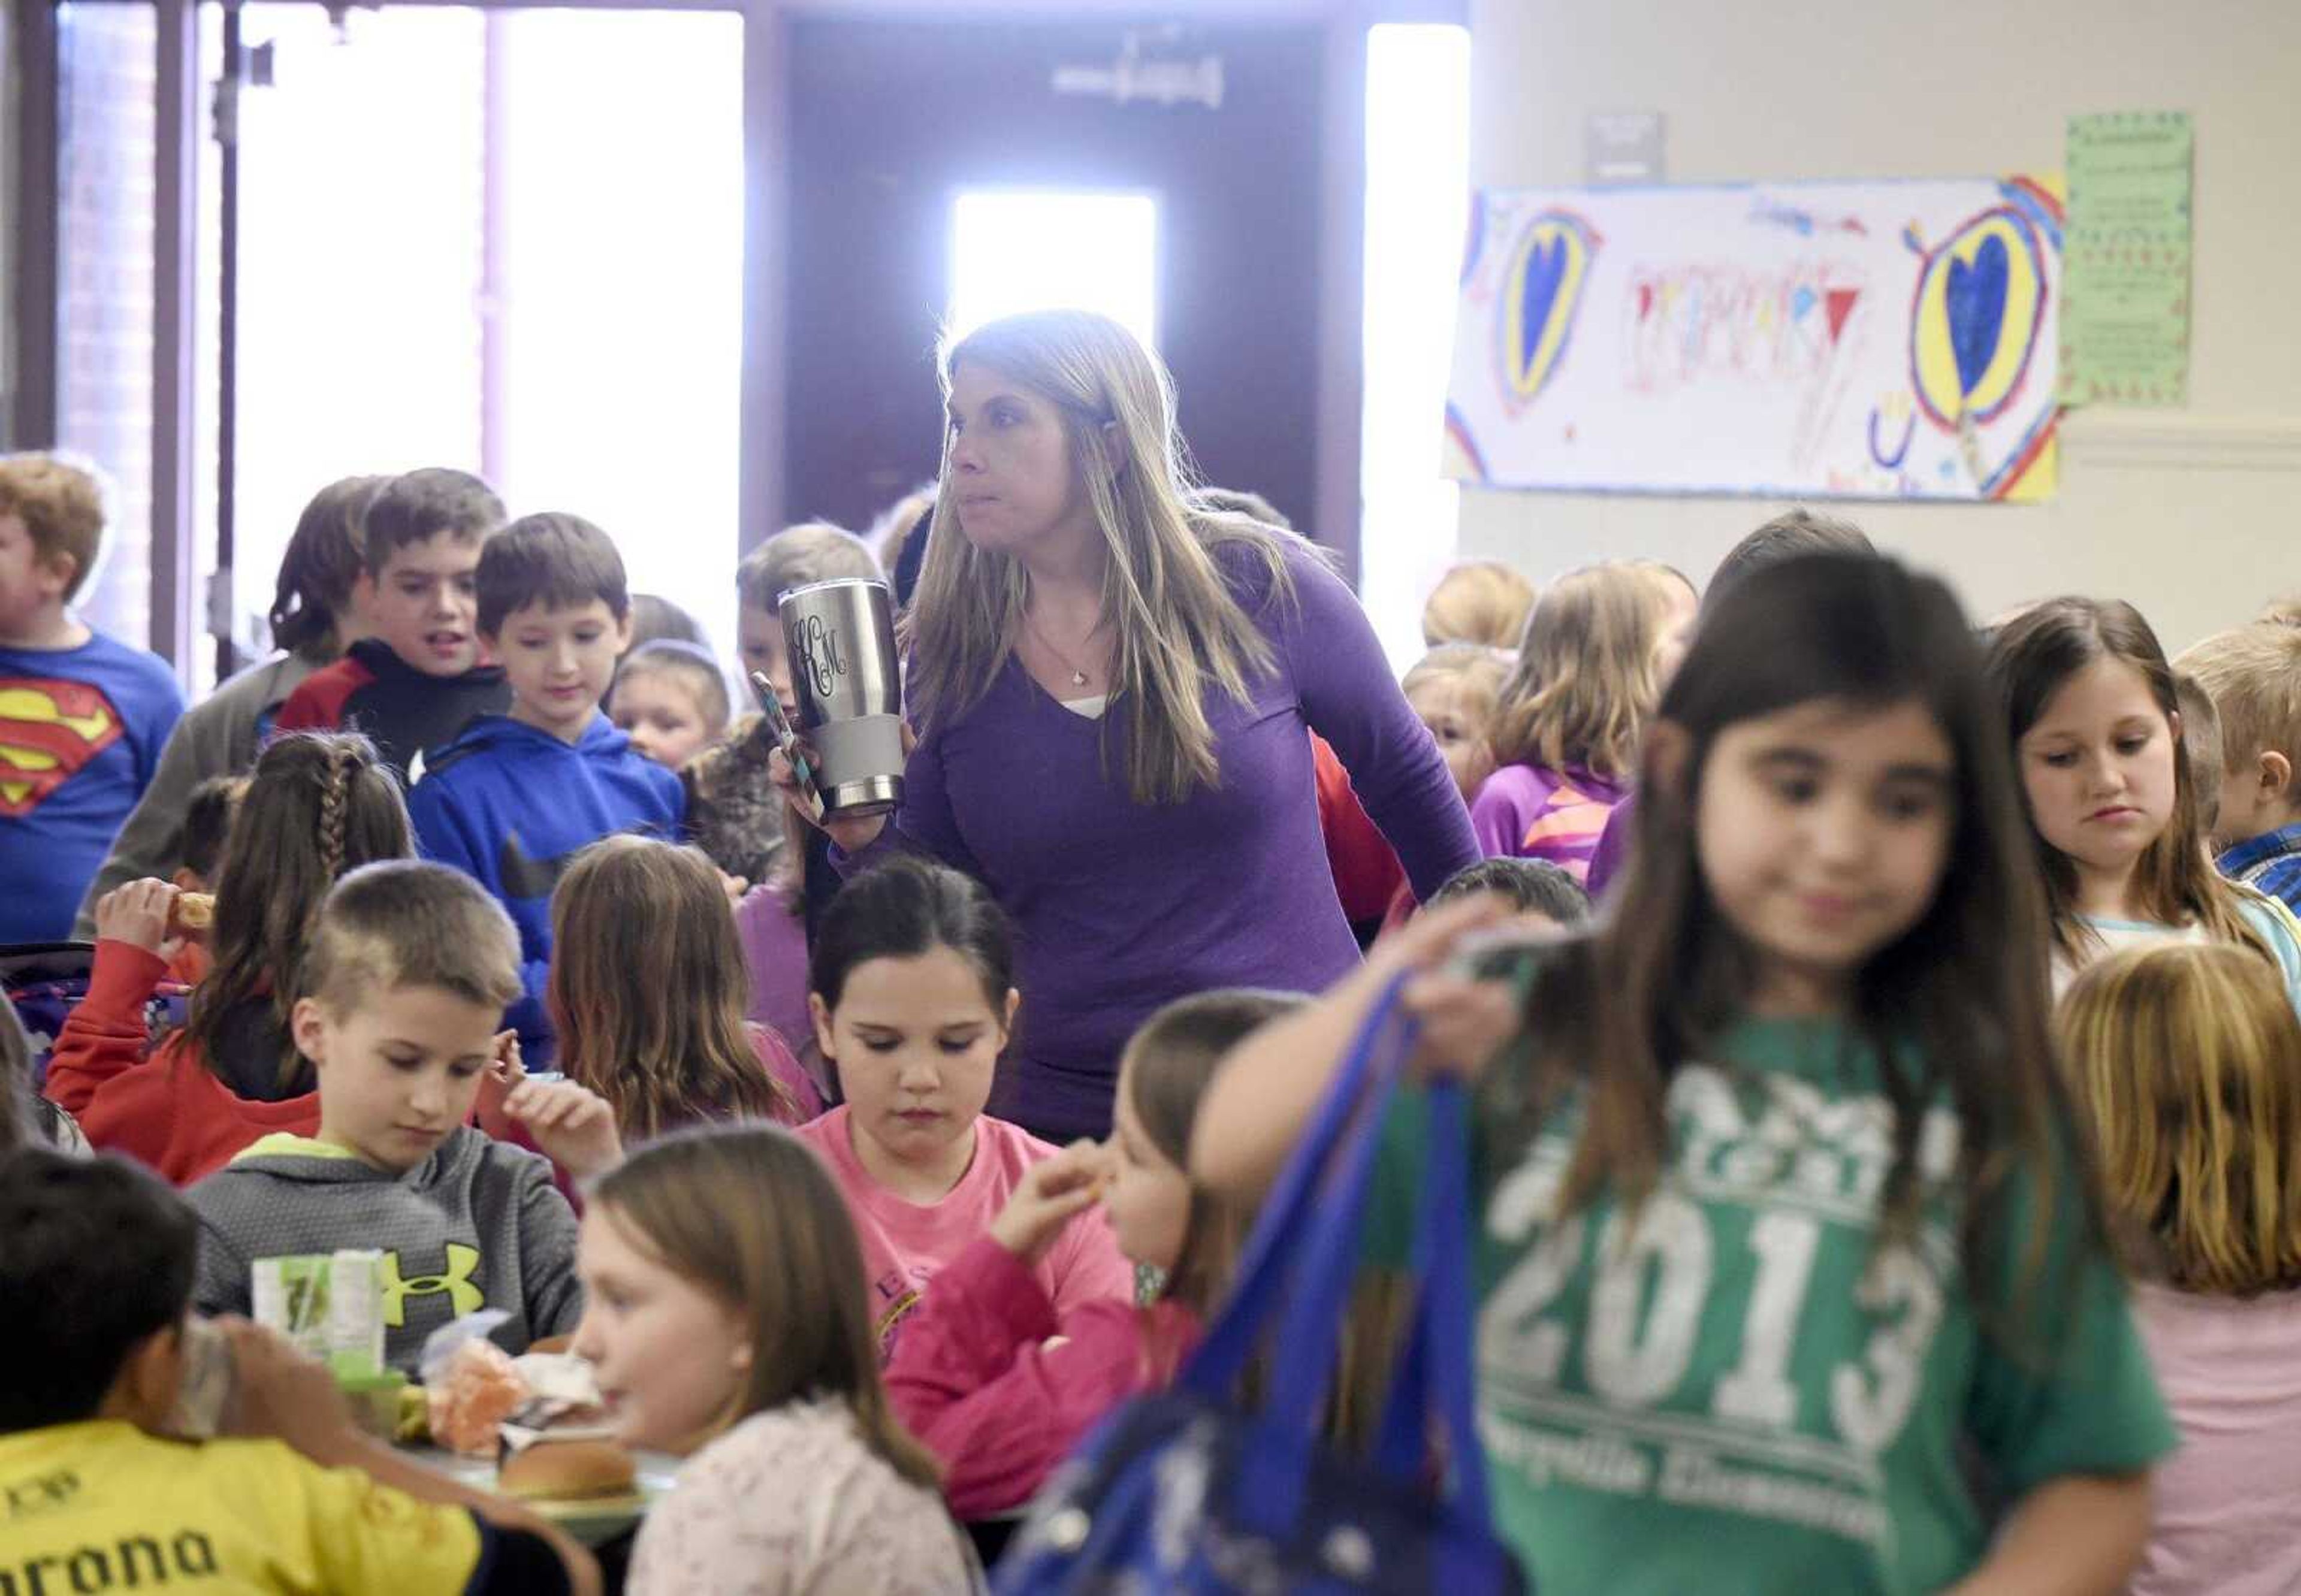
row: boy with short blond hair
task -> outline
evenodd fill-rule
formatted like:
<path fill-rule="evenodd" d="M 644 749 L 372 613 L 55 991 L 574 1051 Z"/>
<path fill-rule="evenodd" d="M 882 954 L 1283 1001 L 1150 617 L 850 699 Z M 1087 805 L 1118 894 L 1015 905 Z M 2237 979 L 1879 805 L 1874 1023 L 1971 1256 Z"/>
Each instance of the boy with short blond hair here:
<path fill-rule="evenodd" d="M 105 531 L 104 493 L 92 473 L 46 454 L 0 456 L 0 945 L 61 940 L 69 937 L 80 898 L 156 770 L 160 754 L 184 706 L 175 674 L 158 656 L 95 631 L 72 612 L 100 561 Z"/>
<path fill-rule="evenodd" d="M 356 730 L 367 735 L 395 772 L 412 778 L 427 754 L 447 745 L 476 716 L 501 713 L 510 693 L 500 668 L 482 662 L 476 617 L 474 575 L 484 545 L 506 521 L 503 503 L 482 480 L 464 472 L 426 467 L 388 480 L 365 506 L 362 522 L 362 566 L 352 600 L 364 616 L 373 635 L 352 644 L 341 659 L 306 678 L 282 705 L 277 730 Z"/>
<path fill-rule="evenodd" d="M 409 792 L 408 809 L 421 852 L 473 876 L 500 901 L 520 931 L 523 993 L 507 1016 L 531 1063 L 549 1058 L 552 1040 L 542 999 L 549 970 L 551 895 L 565 866 L 584 846 L 624 831 L 674 840 L 681 833 L 685 801 L 677 774 L 636 752 L 599 708 L 628 641 L 630 602 L 622 561 L 612 541 L 598 527 L 570 514 L 523 516 L 489 541 L 478 563 L 475 617 L 479 634 L 502 664 L 512 697 L 508 713 L 481 717 L 436 755 Z"/>
<path fill-rule="evenodd" d="M 496 1337 L 515 1346 L 573 1330 L 582 1304 L 574 1266 L 577 1223 L 546 1157 L 489 1136 L 467 1123 L 498 1060 L 500 1014 L 520 991 L 517 935 L 498 905 L 471 879 L 440 865 L 401 859 L 350 872 L 330 893 L 314 930 L 291 1033 L 317 1076 L 321 1121 L 315 1136 L 265 1135 L 188 1191 L 203 1232 L 194 1303 L 204 1313 L 247 1312 L 253 1265 L 265 1258 L 331 1253 L 342 1248 L 381 1249 L 386 1362 L 413 1375 L 430 1333 L 482 1308 L 511 1316 Z M 617 1157 L 612 1113 L 602 1100 L 575 1086 L 527 1084 L 566 1098 L 565 1110 L 526 1122 L 548 1125 L 553 1151 L 588 1173 Z"/>
<path fill-rule="evenodd" d="M 2221 723 L 2222 771 L 2216 837 L 2222 849 L 2216 862 L 2223 873 L 2301 908 L 2301 626 L 2262 622 L 2213 636 L 2192 647 L 2174 662 L 2178 670 L 2193 676 L 2213 700 Z"/>

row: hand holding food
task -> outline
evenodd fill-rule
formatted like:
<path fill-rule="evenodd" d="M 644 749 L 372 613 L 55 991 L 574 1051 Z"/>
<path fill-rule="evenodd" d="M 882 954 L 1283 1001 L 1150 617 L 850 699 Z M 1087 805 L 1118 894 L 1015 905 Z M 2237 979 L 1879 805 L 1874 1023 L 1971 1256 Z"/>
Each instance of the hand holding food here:
<path fill-rule="evenodd" d="M 125 883 L 105 896 L 96 907 L 96 932 L 99 940 L 118 940 L 164 958 L 172 958 L 182 944 L 182 937 L 172 929 L 175 903 L 181 895 L 172 883 L 151 877 Z"/>
<path fill-rule="evenodd" d="M 1084 1139 L 1027 1170 L 989 1230 L 992 1239 L 1027 1265 L 1039 1262 L 1068 1221 L 1099 1199 L 1105 1182 L 1109 1155 L 1100 1143 Z"/>

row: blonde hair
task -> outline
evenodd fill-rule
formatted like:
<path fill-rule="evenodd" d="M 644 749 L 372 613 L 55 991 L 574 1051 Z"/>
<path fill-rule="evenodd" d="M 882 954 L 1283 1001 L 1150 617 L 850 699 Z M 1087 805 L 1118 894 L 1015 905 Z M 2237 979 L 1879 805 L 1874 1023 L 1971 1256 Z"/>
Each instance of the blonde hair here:
<path fill-rule="evenodd" d="M 1701 595 L 1692 579 L 1683 571 L 1667 562 L 1647 558 L 1628 561 L 1630 567 L 1646 579 L 1653 587 L 1665 609 L 1678 593 L 1681 592 L 1698 607 Z"/>
<path fill-rule="evenodd" d="M 726 735 L 732 713 L 726 681 L 717 662 L 707 648 L 676 639 L 659 638 L 640 645 L 624 656 L 617 669 L 616 686 L 633 678 L 649 675 L 672 678 L 683 685 L 693 698 L 708 739 L 715 740 Z"/>
<path fill-rule="evenodd" d="M 2296 592 L 2275 601 L 2264 608 L 2258 619 L 2263 623 L 2288 626 L 2301 626 L 2301 592 Z"/>
<path fill-rule="evenodd" d="M 856 535 L 832 523 L 819 521 L 800 523 L 785 529 L 766 539 L 744 558 L 738 569 L 737 583 L 741 605 L 776 615 L 782 593 L 816 582 L 845 579 L 879 579 L 883 573 L 868 547 Z"/>
<path fill-rule="evenodd" d="M 339 1015 L 352 1013 L 390 987 L 439 988 L 476 1007 L 501 1010 L 519 997 L 522 990 L 519 936 L 500 904 L 470 876 L 445 865 L 410 858 L 370 864 L 346 873 L 331 890 L 317 916 L 303 968 L 304 993 Z"/>
<path fill-rule="evenodd" d="M 695 1121 L 756 1116 L 789 1122 L 799 1113 L 761 1060 L 745 1021 L 751 981 L 717 869 L 698 850 L 632 835 L 616 835 L 586 848 L 569 868 L 551 897 L 552 953 L 545 996 L 565 1074 L 608 1101 L 625 1138 L 638 1141 Z"/>
<path fill-rule="evenodd" d="M 938 1489 L 939 1467 L 925 1448 L 903 1430 L 886 1397 L 866 1306 L 867 1282 L 859 1243 L 845 1200 L 814 1151 L 778 1127 L 752 1125 L 683 1132 L 639 1149 L 590 1188 L 591 1203 L 642 1250 L 741 1316 L 752 1352 L 746 1379 L 724 1421 L 727 1425 L 795 1401 L 828 1397 L 845 1400 L 863 1443 L 907 1482 Z"/>
<path fill-rule="evenodd" d="M 1425 603 L 1421 622 L 1426 645 L 1434 648 L 1454 642 L 1474 643 L 1503 649 L 1516 648 L 1538 597 L 1537 587 L 1515 569 L 1497 561 L 1458 563 L 1443 575 Z"/>
<path fill-rule="evenodd" d="M 1408 671 L 1402 682 L 1402 692 L 1410 697 L 1420 686 L 1442 681 L 1458 681 L 1473 700 L 1474 708 L 1483 716 L 1491 717 L 1511 668 L 1511 656 L 1502 649 L 1477 643 L 1457 642 L 1436 645 Z"/>
<path fill-rule="evenodd" d="M 1559 579 L 1540 597 L 1528 619 L 1516 664 L 1502 692 L 1489 740 L 1497 765 L 1525 764 L 1554 770 L 1580 766 L 1601 777 L 1622 777 L 1633 767 L 1640 732 L 1656 701 L 1655 652 L 1662 602 L 1653 578 L 1627 564 L 1609 564 L 1580 568 Z"/>
<path fill-rule="evenodd" d="M 1163 365 L 1116 321 L 1084 311 L 1043 311 L 990 322 L 942 351 L 941 372 L 945 397 L 960 366 L 979 363 L 1042 397 L 1057 410 L 1107 555 L 1100 611 L 1114 637 L 1113 705 L 1126 705 L 1128 789 L 1138 803 L 1176 802 L 1219 781 L 1218 759 L 1203 702 L 1210 686 L 1243 704 L 1251 678 L 1271 668 L 1270 645 L 1226 583 L 1218 553 L 1240 547 L 1259 566 L 1273 599 L 1292 599 L 1292 580 L 1284 559 L 1289 536 L 1238 515 L 1194 514 L 1188 498 L 1192 484 L 1176 424 L 1174 388 Z M 1030 590 L 1026 571 L 1010 554 L 977 548 L 959 529 L 947 432 L 944 468 L 916 601 L 903 630 L 914 650 L 908 687 L 925 724 L 965 714 L 987 694 L 1017 638 Z M 1102 718 L 1106 737 L 1118 715 Z"/>
<path fill-rule="evenodd" d="M 2056 1016 L 2062 1048 L 2081 1110 L 2091 1121 L 2111 1209 L 2154 1240 L 2157 1263 L 2168 1283 L 2188 1291 L 2241 1297 L 2301 1285 L 2301 1024 L 2274 967 L 2247 949 L 2224 943 L 2158 945 L 2129 949 L 2095 962 L 2071 986 Z"/>
<path fill-rule="evenodd" d="M 37 556 L 45 563 L 64 555 L 74 561 L 74 569 L 63 596 L 68 603 L 84 590 L 99 561 L 105 522 L 104 491 L 99 479 L 91 472 L 47 453 L 25 453 L 0 456 L 0 514 L 13 514 L 21 519 Z"/>
<path fill-rule="evenodd" d="M 2176 670 L 2193 677 L 2212 700 L 2220 719 L 2223 770 L 2247 765 L 2263 750 L 2278 751 L 2301 762 L 2301 627 L 2264 621 L 2210 637 L 2188 649 L 2173 662 Z"/>

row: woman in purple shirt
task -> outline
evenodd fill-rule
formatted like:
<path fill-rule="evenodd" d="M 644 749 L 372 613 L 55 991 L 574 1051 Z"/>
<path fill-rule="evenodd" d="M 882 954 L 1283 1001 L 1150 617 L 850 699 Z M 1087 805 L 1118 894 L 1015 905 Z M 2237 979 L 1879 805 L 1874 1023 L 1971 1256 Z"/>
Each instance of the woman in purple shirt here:
<path fill-rule="evenodd" d="M 1117 323 L 1087 313 L 1047 311 L 988 323 L 945 351 L 948 422 L 944 468 L 908 635 L 909 711 L 919 735 L 891 831 L 881 819 L 833 823 L 842 870 L 894 845 L 926 851 L 981 878 L 1016 923 L 1024 1007 L 990 1110 L 1054 1141 L 1107 1133 L 1118 1054 L 1137 1024 L 1169 999 L 1218 986 L 1318 990 L 1359 961 L 1325 856 L 1315 796 L 1310 730 L 1331 743 L 1422 897 L 1478 856 L 1462 801 L 1430 736 L 1405 702 L 1357 599 L 1306 541 L 1243 518 L 1192 512 L 1169 380 L 1156 359 Z"/>

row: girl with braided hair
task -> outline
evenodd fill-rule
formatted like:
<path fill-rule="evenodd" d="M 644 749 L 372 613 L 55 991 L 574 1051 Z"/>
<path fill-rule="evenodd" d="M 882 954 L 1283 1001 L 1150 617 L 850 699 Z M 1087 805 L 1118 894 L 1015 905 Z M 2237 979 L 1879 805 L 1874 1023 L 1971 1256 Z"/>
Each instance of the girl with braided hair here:
<path fill-rule="evenodd" d="M 289 733 L 264 750 L 227 840 L 217 880 L 210 973 L 192 990 L 187 1023 L 152 1047 L 146 1007 L 187 936 L 176 887 L 155 878 L 132 882 L 108 893 L 96 908 L 97 950 L 88 996 L 62 1026 L 45 1088 L 50 1099 L 77 1116 L 95 1146 L 128 1152 L 180 1185 L 199 1179 L 267 1132 L 314 1133 L 319 1120 L 310 1066 L 298 1056 L 289 1030 L 313 925 L 330 888 L 347 871 L 377 860 L 410 857 L 414 849 L 398 785 L 365 738 L 347 734 Z"/>

